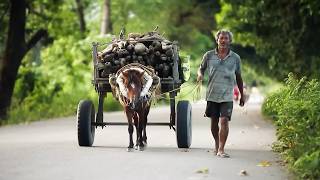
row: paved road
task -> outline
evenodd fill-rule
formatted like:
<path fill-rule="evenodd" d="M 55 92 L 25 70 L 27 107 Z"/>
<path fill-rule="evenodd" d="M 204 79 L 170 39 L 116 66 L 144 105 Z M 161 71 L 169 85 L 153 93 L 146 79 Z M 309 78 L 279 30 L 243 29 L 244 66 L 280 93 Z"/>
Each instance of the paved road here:
<path fill-rule="evenodd" d="M 94 147 L 79 147 L 77 143 L 77 137 L 75 117 L 71 117 L 38 122 L 25 125 L 8 126 L 0 128 L 0 180 L 45 180 L 49 179 L 60 180 L 96 180 L 115 179 L 124 180 L 128 179 L 151 180 L 162 180 L 171 179 L 175 180 L 222 179 L 273 179 L 288 179 L 288 175 L 284 167 L 280 166 L 278 156 L 271 151 L 271 144 L 275 139 L 275 129 L 269 122 L 263 120 L 259 111 L 262 98 L 257 94 L 253 93 L 247 105 L 243 108 L 236 106 L 230 126 L 230 134 L 225 150 L 232 156 L 228 160 L 214 156 L 212 149 L 214 142 L 209 130 L 210 123 L 203 115 L 206 102 L 198 102 L 193 104 L 193 134 L 192 145 L 190 149 L 178 149 L 176 145 L 175 133 L 167 127 L 152 126 L 148 127 L 148 148 L 144 151 L 125 152 L 128 142 L 127 126 L 115 126 L 97 129 Z M 152 108 L 149 118 L 153 123 L 161 121 L 168 122 L 169 107 Z M 125 121 L 123 112 L 105 113 L 105 118 L 109 121 Z M 270 166 L 266 167 L 256 166 L 266 160 Z M 239 175 L 242 170 L 246 171 L 246 176 Z"/>

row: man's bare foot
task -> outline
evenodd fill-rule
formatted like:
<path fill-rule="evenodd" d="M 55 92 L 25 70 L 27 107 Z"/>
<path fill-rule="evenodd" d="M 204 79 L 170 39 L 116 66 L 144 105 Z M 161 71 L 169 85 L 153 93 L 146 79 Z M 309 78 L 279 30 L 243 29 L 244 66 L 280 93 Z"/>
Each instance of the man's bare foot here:
<path fill-rule="evenodd" d="M 230 156 L 230 155 L 224 152 L 219 152 L 216 154 L 218 157 L 225 158 L 229 158 Z"/>

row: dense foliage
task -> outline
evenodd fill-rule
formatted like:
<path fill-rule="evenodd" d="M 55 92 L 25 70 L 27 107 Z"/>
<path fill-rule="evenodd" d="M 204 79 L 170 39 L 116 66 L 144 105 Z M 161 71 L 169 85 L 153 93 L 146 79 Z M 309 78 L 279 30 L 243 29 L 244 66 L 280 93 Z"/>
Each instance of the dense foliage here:
<path fill-rule="evenodd" d="M 320 178 L 320 114 L 319 116 L 320 108 L 320 83 L 317 79 L 309 80 L 306 77 L 299 79 L 294 78 L 293 74 L 290 73 L 285 86 L 276 92 L 268 96 L 265 101 L 262 109 L 264 114 L 274 119 L 275 124 L 277 128 L 277 132 L 278 142 L 275 143 L 273 148 L 282 154 L 292 170 L 302 179 L 316 179 Z"/>
<path fill-rule="evenodd" d="M 235 34 L 236 41 L 243 46 L 252 47 L 255 51 L 249 48 L 242 50 L 251 52 L 250 57 L 251 64 L 256 64 L 260 69 L 281 80 L 286 77 L 289 72 L 293 72 L 301 77 L 304 76 L 320 78 L 320 74 L 318 70 L 320 66 L 320 51 L 317 50 L 320 43 L 320 39 L 315 37 L 320 33 L 320 29 L 315 27 L 320 27 L 320 3 L 316 0 L 301 0 L 281 1 L 263 0 L 265 1 L 245 0 L 221 0 L 222 7 L 222 11 L 216 16 L 219 27 L 223 27 L 231 29 Z"/>

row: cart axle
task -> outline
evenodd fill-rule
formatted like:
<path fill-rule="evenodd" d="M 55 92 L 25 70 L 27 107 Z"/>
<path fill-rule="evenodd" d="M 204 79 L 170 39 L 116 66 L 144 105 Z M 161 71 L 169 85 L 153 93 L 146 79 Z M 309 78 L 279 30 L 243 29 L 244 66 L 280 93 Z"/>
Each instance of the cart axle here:
<path fill-rule="evenodd" d="M 91 124 L 94 126 L 100 126 L 115 125 L 128 125 L 128 123 L 126 122 L 101 122 L 103 123 L 92 122 Z M 156 126 L 170 126 L 173 124 L 169 123 L 165 123 L 155 122 L 149 122 L 151 123 L 147 123 L 147 125 Z"/>

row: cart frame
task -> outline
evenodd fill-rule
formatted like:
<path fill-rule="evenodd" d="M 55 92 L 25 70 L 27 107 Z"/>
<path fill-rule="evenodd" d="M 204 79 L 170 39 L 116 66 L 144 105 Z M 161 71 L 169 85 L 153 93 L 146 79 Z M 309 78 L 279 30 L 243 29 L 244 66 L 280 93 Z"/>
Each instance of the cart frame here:
<path fill-rule="evenodd" d="M 107 95 L 108 92 L 112 92 L 111 86 L 109 82 L 109 77 L 100 77 L 100 75 L 98 67 L 99 63 L 97 58 L 98 52 L 99 43 L 93 41 L 92 46 L 93 78 L 91 82 L 95 88 L 95 89 L 98 94 L 98 106 L 97 113 L 95 113 L 95 109 L 92 101 L 88 100 L 81 100 L 78 106 L 77 114 L 78 128 L 78 142 L 80 146 L 92 146 L 94 140 L 95 130 L 98 127 L 104 128 L 105 126 L 114 125 L 128 125 L 128 122 L 108 122 L 104 121 L 103 113 L 103 109 L 104 99 Z M 173 129 L 176 133 L 177 139 L 177 144 L 179 148 L 189 148 L 191 144 L 191 139 L 192 135 L 191 130 L 191 104 L 187 101 L 179 101 L 176 106 L 175 98 L 180 91 L 180 87 L 183 82 L 181 75 L 178 70 L 182 71 L 182 68 L 179 69 L 179 56 L 177 42 L 173 42 L 172 46 L 173 48 L 173 58 L 172 77 L 166 78 L 160 78 L 161 90 L 162 94 L 163 93 L 169 92 L 170 102 L 170 119 L 168 123 L 158 122 L 148 122 L 147 125 L 164 126 L 168 126 Z"/>

